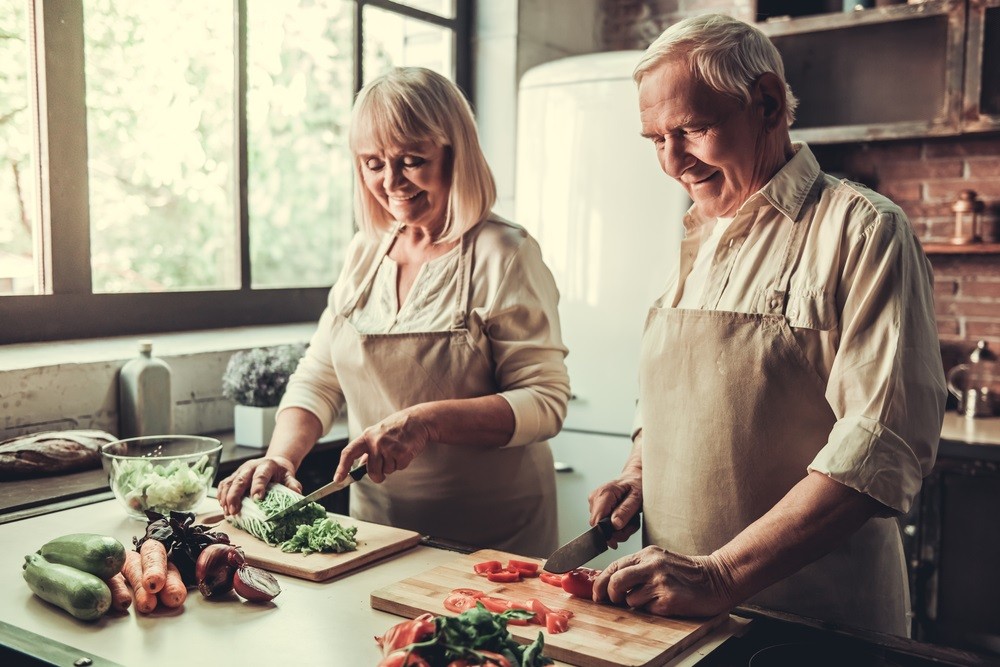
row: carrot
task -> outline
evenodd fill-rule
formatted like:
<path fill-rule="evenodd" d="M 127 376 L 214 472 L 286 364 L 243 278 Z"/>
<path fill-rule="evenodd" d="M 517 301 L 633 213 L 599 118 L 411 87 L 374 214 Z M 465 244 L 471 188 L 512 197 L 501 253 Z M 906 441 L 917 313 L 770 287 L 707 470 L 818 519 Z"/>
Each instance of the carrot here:
<path fill-rule="evenodd" d="M 149 593 L 143 585 L 142 556 L 137 552 L 129 550 L 126 554 L 126 560 L 122 570 L 123 575 L 128 584 L 132 587 L 137 611 L 144 614 L 152 612 L 156 608 L 157 598 L 155 594 Z"/>
<path fill-rule="evenodd" d="M 112 598 L 112 608 L 126 613 L 132 602 L 132 594 L 127 585 L 123 574 L 118 572 L 106 582 L 111 592 Z"/>
<path fill-rule="evenodd" d="M 182 579 L 179 571 L 175 564 L 168 561 L 167 566 L 167 572 L 164 586 L 158 593 L 159 602 L 169 608 L 180 608 L 184 603 L 187 596 L 187 588 Z"/>
<path fill-rule="evenodd" d="M 142 572 L 142 586 L 150 593 L 156 594 L 164 587 L 167 571 L 167 555 L 164 545 L 156 539 L 147 539 L 142 545 L 139 552 L 141 556 Z"/>

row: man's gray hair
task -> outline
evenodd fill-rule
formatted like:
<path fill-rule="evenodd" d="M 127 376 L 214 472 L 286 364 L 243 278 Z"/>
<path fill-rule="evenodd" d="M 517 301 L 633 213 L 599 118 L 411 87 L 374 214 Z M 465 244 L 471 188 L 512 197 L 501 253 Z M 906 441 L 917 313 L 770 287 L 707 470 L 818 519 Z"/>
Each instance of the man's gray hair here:
<path fill-rule="evenodd" d="M 647 73 L 665 62 L 679 58 L 687 60 L 694 74 L 715 91 L 735 97 L 746 105 L 750 102 L 750 86 L 760 75 L 769 72 L 778 76 L 785 88 L 786 122 L 790 126 L 794 120 L 798 102 L 785 79 L 784 68 L 780 54 L 767 36 L 755 26 L 723 14 L 709 14 L 686 19 L 670 26 L 647 49 L 633 72 L 633 78 L 637 85 Z"/>

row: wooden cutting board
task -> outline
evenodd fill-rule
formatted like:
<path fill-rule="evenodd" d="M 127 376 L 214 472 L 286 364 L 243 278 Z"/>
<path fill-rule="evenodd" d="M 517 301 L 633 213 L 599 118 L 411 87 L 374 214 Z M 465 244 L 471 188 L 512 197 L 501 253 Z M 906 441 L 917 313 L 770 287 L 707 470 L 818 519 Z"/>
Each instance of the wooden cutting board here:
<path fill-rule="evenodd" d="M 209 525 L 222 521 L 214 530 L 229 535 L 231 542 L 242 548 L 249 563 L 266 570 L 312 581 L 325 581 L 357 569 L 370 563 L 413 547 L 418 544 L 421 536 L 416 532 L 353 519 L 347 516 L 330 513 L 330 518 L 346 526 L 357 526 L 357 550 L 343 553 L 287 553 L 222 520 L 221 513 L 210 513 L 196 519 L 200 523 Z"/>
<path fill-rule="evenodd" d="M 536 560 L 494 550 L 481 550 L 472 554 L 456 557 L 455 561 L 372 592 L 371 607 L 409 618 L 428 612 L 437 615 L 455 615 L 443 608 L 443 601 L 454 588 L 475 588 L 493 596 L 524 601 L 535 597 L 551 608 L 567 609 L 573 612 L 568 631 L 550 635 L 543 630 L 544 655 L 563 662 L 584 667 L 652 666 L 663 664 L 684 650 L 728 617 L 726 613 L 712 619 L 671 619 L 573 597 L 536 577 L 509 584 L 494 583 L 474 573 L 473 564 L 489 560 L 498 560 L 505 563 L 512 558 L 542 563 Z M 509 630 L 520 643 L 531 643 L 541 629 L 539 625 L 511 626 Z"/>

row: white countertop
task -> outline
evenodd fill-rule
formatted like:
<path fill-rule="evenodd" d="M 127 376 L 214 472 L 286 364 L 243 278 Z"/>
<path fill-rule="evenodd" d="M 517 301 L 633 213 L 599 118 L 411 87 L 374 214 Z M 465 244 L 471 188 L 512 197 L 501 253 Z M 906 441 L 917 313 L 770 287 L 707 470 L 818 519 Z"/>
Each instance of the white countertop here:
<path fill-rule="evenodd" d="M 404 619 L 370 607 L 370 592 L 457 558 L 457 553 L 421 546 L 337 579 L 316 583 L 276 574 L 283 590 L 271 606 L 240 602 L 234 595 L 214 602 L 205 599 L 193 588 L 182 610 L 140 615 L 131 607 L 127 615 L 110 614 L 92 623 L 78 621 L 34 596 L 21 576 L 24 556 L 54 537 L 75 532 L 90 532 L 114 536 L 130 549 L 132 537 L 144 534 L 144 523 L 127 517 L 116 501 L 106 501 L 0 525 L 0 620 L 70 646 L 125 665 L 163 666 L 192 665 L 316 665 L 354 667 L 374 666 L 382 656 L 373 638 Z M 701 641 L 669 665 L 691 665 L 733 633 L 739 624 L 726 626 Z M 215 500 L 206 500 L 206 509 L 215 508 Z"/>
<path fill-rule="evenodd" d="M 942 439 L 950 440 L 979 445 L 1000 445 L 1000 417 L 968 418 L 956 412 L 950 411 L 945 414 L 941 435 Z"/>

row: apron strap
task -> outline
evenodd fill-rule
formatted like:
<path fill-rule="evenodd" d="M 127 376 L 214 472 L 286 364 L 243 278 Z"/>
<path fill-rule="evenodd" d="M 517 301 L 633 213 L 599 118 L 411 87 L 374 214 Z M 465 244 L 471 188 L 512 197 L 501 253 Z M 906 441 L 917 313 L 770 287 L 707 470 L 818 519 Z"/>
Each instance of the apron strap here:
<path fill-rule="evenodd" d="M 474 235 L 478 233 L 481 222 L 466 232 L 460 237 L 459 268 L 460 284 L 457 293 L 457 300 L 455 314 L 451 329 L 458 330 L 467 328 L 466 320 L 471 288 L 471 278 L 473 258 Z"/>
<path fill-rule="evenodd" d="M 361 297 L 368 289 L 375 277 L 383 259 L 389 251 L 390 247 L 398 234 L 402 230 L 403 225 L 397 221 L 383 239 L 371 263 L 365 276 L 356 289 L 354 293 L 341 310 L 339 314 L 346 319 L 354 309 Z"/>
<path fill-rule="evenodd" d="M 771 314 L 784 315 L 787 304 L 791 276 L 804 241 L 808 225 L 806 220 L 800 218 L 793 220 L 776 275 L 766 303 L 765 314 Z"/>

